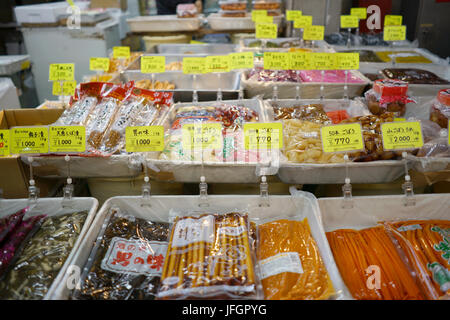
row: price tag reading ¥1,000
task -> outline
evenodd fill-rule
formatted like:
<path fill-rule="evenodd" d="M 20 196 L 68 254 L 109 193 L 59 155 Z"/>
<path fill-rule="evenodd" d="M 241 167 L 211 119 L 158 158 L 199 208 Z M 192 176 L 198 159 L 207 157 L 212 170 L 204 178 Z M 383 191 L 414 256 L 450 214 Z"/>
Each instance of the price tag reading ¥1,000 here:
<path fill-rule="evenodd" d="M 73 96 L 77 85 L 76 81 L 66 81 L 62 82 L 62 86 L 61 87 L 61 82 L 57 81 L 53 82 L 52 90 L 52 94 L 56 96 Z"/>
<path fill-rule="evenodd" d="M 358 70 L 359 68 L 359 60 L 360 62 L 359 53 L 357 52 L 346 53 L 344 52 L 338 52 L 340 53 L 335 53 L 336 59 L 336 69 L 341 70 Z"/>
<path fill-rule="evenodd" d="M 10 148 L 11 154 L 37 154 L 48 153 L 49 149 L 48 131 L 48 127 L 15 127 L 10 130 Z"/>
<path fill-rule="evenodd" d="M 141 56 L 141 72 L 144 73 L 161 73 L 165 72 L 165 56 Z"/>
<path fill-rule="evenodd" d="M 358 19 L 363 20 L 367 19 L 367 8 L 363 7 L 360 7 L 356 8 L 351 8 L 351 15 L 354 16 L 358 17 Z"/>
<path fill-rule="evenodd" d="M 381 126 L 383 146 L 384 150 L 403 150 L 419 148 L 423 146 L 423 141 L 422 130 L 421 125 L 419 121 L 403 121 L 401 122 L 396 122 L 382 123 Z"/>
<path fill-rule="evenodd" d="M 182 146 L 183 150 L 188 150 L 195 149 L 193 150 L 218 149 L 222 149 L 223 144 L 222 129 L 222 125 L 219 123 L 198 123 L 194 124 L 184 124 L 182 127 Z"/>
<path fill-rule="evenodd" d="M 70 81 L 74 80 L 74 64 L 72 63 L 62 63 L 58 64 L 50 64 L 49 69 L 49 81 Z"/>
<path fill-rule="evenodd" d="M 267 10 L 252 10 L 251 15 L 253 23 L 254 21 L 255 23 L 258 17 L 263 17 L 267 16 Z"/>
<path fill-rule="evenodd" d="M 282 123 L 244 123 L 244 144 L 246 150 L 258 150 L 265 149 L 263 150 L 274 149 L 283 149 L 283 136 Z"/>
<path fill-rule="evenodd" d="M 353 151 L 364 150 L 364 142 L 360 123 L 350 123 L 352 124 L 347 124 L 327 126 L 323 126 L 321 129 L 321 135 L 323 148 L 324 152 L 348 152 Z"/>
<path fill-rule="evenodd" d="M 50 126 L 49 131 L 49 146 L 50 152 L 74 152 L 86 152 L 86 135 L 84 126 Z"/>
<path fill-rule="evenodd" d="M 118 47 L 113 47 L 113 58 L 120 59 L 126 59 L 130 58 L 130 47 L 126 46 L 116 46 Z"/>
<path fill-rule="evenodd" d="M 253 69 L 254 67 L 254 53 L 252 52 L 239 52 L 237 53 L 233 53 L 229 54 L 230 58 L 230 61 L 231 69 L 235 70 L 236 69 Z"/>
<path fill-rule="evenodd" d="M 10 154 L 10 147 L 9 130 L 0 130 L 0 157 L 5 156 L 9 156 Z"/>
<path fill-rule="evenodd" d="M 184 74 L 201 74 L 206 72 L 206 58 L 202 57 L 185 57 L 184 56 L 182 65 Z"/>
<path fill-rule="evenodd" d="M 384 26 L 401 26 L 402 24 L 402 18 L 404 18 L 400 15 L 386 15 L 384 18 Z"/>
<path fill-rule="evenodd" d="M 385 28 L 384 26 L 383 36 L 383 40 L 386 41 L 402 41 L 406 39 L 406 26 L 386 26 Z"/>
<path fill-rule="evenodd" d="M 287 52 L 264 52 L 263 57 L 264 69 L 269 70 L 286 70 L 290 68 L 289 59 L 289 53 Z"/>
<path fill-rule="evenodd" d="M 303 28 L 303 29 L 312 25 L 312 20 L 313 22 L 312 16 L 303 16 L 302 14 L 302 16 L 294 20 L 294 28 Z"/>
<path fill-rule="evenodd" d="M 315 26 L 311 26 L 304 28 L 303 39 L 304 40 L 308 40 L 312 41 L 317 40 L 324 40 L 324 26 L 314 25 Z"/>
<path fill-rule="evenodd" d="M 312 64 L 315 70 L 336 70 L 336 57 L 335 53 L 319 53 L 313 52 L 315 53 L 311 53 L 311 56 Z"/>
<path fill-rule="evenodd" d="M 358 28 L 359 26 L 359 21 L 358 17 L 351 15 L 341 15 L 340 18 L 340 27 L 345 29 L 352 28 Z"/>
<path fill-rule="evenodd" d="M 255 24 L 256 32 L 256 38 L 261 39 L 276 39 L 278 34 L 278 29 L 277 24 L 271 23 L 257 23 Z"/>
<path fill-rule="evenodd" d="M 302 16 L 302 11 L 300 10 L 286 10 L 286 20 L 289 21 L 294 21 Z"/>
<path fill-rule="evenodd" d="M 230 58 L 227 54 L 226 56 L 207 56 L 206 59 L 206 68 L 207 72 L 229 72 L 230 70 Z"/>
<path fill-rule="evenodd" d="M 90 58 L 90 70 L 95 71 L 102 71 L 106 72 L 109 70 L 110 60 L 109 58 L 103 57 L 94 57 Z"/>
<path fill-rule="evenodd" d="M 164 126 L 135 126 L 131 127 L 126 127 L 126 152 L 142 152 L 163 151 L 164 147 Z"/>
<path fill-rule="evenodd" d="M 296 70 L 309 70 L 313 69 L 311 54 L 310 52 L 289 52 L 289 59 L 290 65 L 289 69 Z"/>

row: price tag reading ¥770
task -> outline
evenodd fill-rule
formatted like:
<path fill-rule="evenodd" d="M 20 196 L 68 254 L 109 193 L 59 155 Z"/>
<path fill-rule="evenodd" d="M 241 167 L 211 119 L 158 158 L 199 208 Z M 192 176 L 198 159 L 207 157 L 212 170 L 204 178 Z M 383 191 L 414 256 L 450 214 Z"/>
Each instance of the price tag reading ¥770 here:
<path fill-rule="evenodd" d="M 12 154 L 35 154 L 48 153 L 49 148 L 48 133 L 48 127 L 18 127 L 10 129 L 10 150 Z"/>
<path fill-rule="evenodd" d="M 269 70 L 286 70 L 290 68 L 289 59 L 289 53 L 285 52 L 264 52 L 263 60 L 264 64 L 264 69 Z"/>
<path fill-rule="evenodd" d="M 50 152 L 84 152 L 86 149 L 86 141 L 85 126 L 50 126 L 49 131 L 49 146 Z"/>
<path fill-rule="evenodd" d="M 363 7 L 360 7 L 356 8 L 351 8 L 351 15 L 354 16 L 358 17 L 358 19 L 363 20 L 367 19 L 367 8 Z"/>
<path fill-rule="evenodd" d="M 400 15 L 386 15 L 384 18 L 384 26 L 401 26 L 402 24 L 402 16 Z"/>
<path fill-rule="evenodd" d="M 226 72 L 230 71 L 230 58 L 227 54 L 226 56 L 207 56 L 206 59 L 206 68 L 207 72 Z"/>
<path fill-rule="evenodd" d="M 278 34 L 278 28 L 276 24 L 272 23 L 256 23 L 255 26 L 256 30 L 255 37 L 259 39 L 276 39 Z"/>
<path fill-rule="evenodd" d="M 358 70 L 359 68 L 359 61 L 360 61 L 358 52 L 344 53 L 346 52 L 338 52 L 340 53 L 335 53 L 336 59 L 336 69 L 341 70 Z"/>
<path fill-rule="evenodd" d="M 76 81 L 66 81 L 62 82 L 62 86 L 61 87 L 61 82 L 57 81 L 56 81 L 54 82 L 53 83 L 52 90 L 52 94 L 56 96 L 70 96 L 74 95 L 77 84 Z"/>
<path fill-rule="evenodd" d="M 336 58 L 335 53 L 319 53 L 313 52 L 315 53 L 311 53 L 312 61 L 313 66 L 315 70 L 336 70 Z"/>
<path fill-rule="evenodd" d="M 302 11 L 300 10 L 286 10 L 286 20 L 289 21 L 294 21 L 302 16 Z"/>
<path fill-rule="evenodd" d="M 0 130 L 0 157 L 5 156 L 9 156 L 10 154 L 10 147 L 9 130 Z"/>
<path fill-rule="evenodd" d="M 382 123 L 381 126 L 383 145 L 384 150 L 403 150 L 419 148 L 423 146 L 423 141 L 422 130 L 421 125 L 419 121 L 404 121 L 400 122 L 396 121 L 398 122 Z"/>
<path fill-rule="evenodd" d="M 308 40 L 312 41 L 317 40 L 323 40 L 324 38 L 324 26 L 315 25 L 313 26 L 305 27 L 304 29 L 303 38 L 304 40 Z"/>
<path fill-rule="evenodd" d="M 294 20 L 294 28 L 303 28 L 303 29 L 312 25 L 312 20 L 313 22 L 312 16 L 303 16 L 302 14 L 302 16 Z"/>
<path fill-rule="evenodd" d="M 347 124 L 327 126 L 323 126 L 321 129 L 321 135 L 323 148 L 324 152 L 348 152 L 353 151 L 364 150 L 364 142 L 360 123 L 350 123 L 352 124 Z"/>
<path fill-rule="evenodd" d="M 311 54 L 310 52 L 289 52 L 290 69 L 295 70 L 309 70 L 313 69 Z"/>
<path fill-rule="evenodd" d="M 383 40 L 386 41 L 402 41 L 406 39 L 406 26 L 385 26 L 383 32 Z"/>
<path fill-rule="evenodd" d="M 141 72 L 144 73 L 161 73 L 165 72 L 165 56 L 141 56 Z"/>
<path fill-rule="evenodd" d="M 240 52 L 236 53 L 233 53 L 229 54 L 230 58 L 230 61 L 231 69 L 235 70 L 236 69 L 250 69 L 254 68 L 254 53 L 252 52 Z"/>
<path fill-rule="evenodd" d="M 193 150 L 216 149 L 222 149 L 223 142 L 222 133 L 222 125 L 219 123 L 198 123 L 194 124 L 184 124 L 182 127 L 182 147 L 184 150 L 188 150 L 195 149 Z"/>
<path fill-rule="evenodd" d="M 183 73 L 186 74 L 201 74 L 206 72 L 206 58 L 202 57 L 185 57 L 184 56 L 182 65 L 183 67 Z"/>
<path fill-rule="evenodd" d="M 345 29 L 352 28 L 358 28 L 359 26 L 359 21 L 358 17 L 351 15 L 341 15 L 340 18 L 340 27 Z"/>
<path fill-rule="evenodd" d="M 49 80 L 52 81 L 70 81 L 74 80 L 74 64 L 72 63 L 61 63 L 59 64 L 50 64 L 49 71 Z"/>
<path fill-rule="evenodd" d="M 163 151 L 164 147 L 164 126 L 135 126 L 131 127 L 126 127 L 126 152 L 142 152 Z"/>
<path fill-rule="evenodd" d="M 91 58 L 90 59 L 90 70 L 95 71 L 102 71 L 107 72 L 109 69 L 110 59 L 105 57 L 93 57 Z"/>
<path fill-rule="evenodd" d="M 126 59 L 130 58 L 130 47 L 126 46 L 116 46 L 118 47 L 113 47 L 113 58 L 120 59 Z"/>
<path fill-rule="evenodd" d="M 256 150 L 279 149 L 283 148 L 283 138 L 282 123 L 244 123 L 244 144 L 246 150 Z"/>

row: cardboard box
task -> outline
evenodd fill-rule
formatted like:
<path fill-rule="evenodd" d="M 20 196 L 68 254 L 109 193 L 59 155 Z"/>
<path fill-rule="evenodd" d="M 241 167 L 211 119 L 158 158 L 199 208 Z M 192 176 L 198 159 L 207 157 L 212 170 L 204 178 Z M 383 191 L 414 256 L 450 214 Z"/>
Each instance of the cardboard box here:
<path fill-rule="evenodd" d="M 127 0 L 91 0 L 90 8 L 118 8 L 122 10 L 123 11 L 127 11 Z"/>
<path fill-rule="evenodd" d="M 3 189 L 3 198 L 28 198 L 29 176 L 29 167 L 22 162 L 19 156 L 11 156 L 9 157 L 0 157 L 0 189 Z M 9 129 L 15 126 L 47 125 L 53 123 L 59 118 L 63 111 L 62 109 L 12 109 L 0 111 L 0 129 Z M 40 197 L 45 197 L 55 184 L 55 180 L 35 178 L 36 186 L 40 188 Z"/>

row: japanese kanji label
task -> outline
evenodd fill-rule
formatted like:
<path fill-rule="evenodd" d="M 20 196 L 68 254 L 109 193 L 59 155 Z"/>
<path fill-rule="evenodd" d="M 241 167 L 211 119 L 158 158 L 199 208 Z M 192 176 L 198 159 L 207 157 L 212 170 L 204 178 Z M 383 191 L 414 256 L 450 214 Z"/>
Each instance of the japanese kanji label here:
<path fill-rule="evenodd" d="M 269 70 L 285 70 L 289 69 L 290 65 L 289 60 L 289 53 L 287 52 L 264 52 L 263 57 L 264 69 Z"/>
<path fill-rule="evenodd" d="M 117 47 L 113 47 L 113 57 L 117 59 L 120 58 L 126 59 L 130 58 L 130 47 L 126 46 L 115 46 Z"/>
<path fill-rule="evenodd" d="M 382 133 L 383 147 L 386 150 L 403 150 L 419 148 L 423 146 L 423 139 L 421 125 L 419 121 L 404 121 L 400 122 L 383 123 L 381 126 Z"/>
<path fill-rule="evenodd" d="M 359 60 L 360 62 L 359 54 L 358 52 L 350 53 L 341 52 L 339 53 L 335 53 L 336 59 L 336 69 L 341 70 L 358 70 L 359 68 Z"/>
<path fill-rule="evenodd" d="M 50 64 L 49 69 L 49 80 L 52 81 L 69 81 L 74 80 L 74 64 L 72 63 L 62 63 L 60 64 Z"/>
<path fill-rule="evenodd" d="M 351 15 L 341 15 L 340 18 L 340 27 L 343 28 L 347 29 L 348 28 L 358 28 L 359 26 L 359 20 L 357 16 Z"/>
<path fill-rule="evenodd" d="M 308 70 L 313 69 L 311 54 L 310 52 L 288 52 L 289 55 L 290 69 L 295 70 Z"/>
<path fill-rule="evenodd" d="M 255 22 L 256 22 L 256 21 L 259 17 L 263 17 L 267 16 L 267 10 L 252 10 L 251 14 L 252 18 L 252 21 Z"/>
<path fill-rule="evenodd" d="M 202 57 L 185 57 L 184 56 L 182 65 L 184 74 L 201 74 L 206 72 L 206 58 Z"/>
<path fill-rule="evenodd" d="M 18 127 L 10 130 L 10 140 L 11 138 L 10 150 L 12 154 L 33 154 L 48 153 L 49 148 L 48 135 L 48 127 Z"/>
<path fill-rule="evenodd" d="M 278 34 L 278 28 L 276 24 L 272 23 L 256 23 L 255 29 L 256 27 L 255 37 L 259 39 L 276 39 Z"/>
<path fill-rule="evenodd" d="M 212 215 L 208 215 L 197 219 L 192 218 L 188 218 L 180 220 L 176 223 L 176 227 L 173 234 L 172 247 L 183 247 L 193 243 L 200 242 L 205 242 L 212 243 L 215 237 L 214 218 Z"/>
<path fill-rule="evenodd" d="M 182 146 L 184 150 L 197 149 L 221 149 L 223 144 L 222 131 L 222 127 L 220 123 L 198 123 L 196 124 L 184 124 L 182 128 Z"/>
<path fill-rule="evenodd" d="M 136 126 L 132 127 L 126 127 L 126 152 L 144 152 L 159 151 L 163 151 L 164 147 L 164 126 Z"/>
<path fill-rule="evenodd" d="M 85 126 L 51 126 L 49 129 L 50 152 L 84 152 L 86 149 L 86 143 Z"/>
<path fill-rule="evenodd" d="M 95 71 L 103 71 L 107 72 L 109 68 L 110 60 L 109 58 L 103 57 L 91 57 L 89 67 L 90 65 L 90 70 Z"/>
<path fill-rule="evenodd" d="M 363 7 L 360 7 L 356 8 L 351 8 L 351 12 L 350 14 L 357 17 L 361 20 L 363 20 L 367 18 L 367 8 Z"/>
<path fill-rule="evenodd" d="M 406 39 L 406 26 L 386 26 L 384 29 L 383 36 L 383 40 L 386 41 L 402 41 Z"/>
<path fill-rule="evenodd" d="M 244 142 L 246 150 L 275 149 L 281 149 L 283 146 L 283 138 L 282 123 L 276 122 L 272 123 L 244 123 Z"/>
<path fill-rule="evenodd" d="M 384 18 L 384 26 L 401 26 L 402 24 L 402 16 L 400 15 L 386 15 Z"/>
<path fill-rule="evenodd" d="M 165 72 L 165 56 L 142 56 L 141 59 L 141 72 L 144 73 L 161 73 Z"/>
<path fill-rule="evenodd" d="M 313 52 L 315 53 L 311 53 L 311 58 L 314 69 L 319 70 L 335 70 L 336 68 L 336 57 L 335 53 L 331 53 Z"/>
<path fill-rule="evenodd" d="M 302 16 L 302 11 L 300 10 L 286 10 L 286 20 L 289 21 L 294 21 Z"/>
<path fill-rule="evenodd" d="M 304 28 L 303 39 L 306 40 L 312 40 L 310 41 L 317 40 L 323 40 L 324 38 L 324 26 L 317 25 L 313 25 Z"/>
<path fill-rule="evenodd" d="M 54 82 L 53 83 L 52 90 L 52 94 L 56 96 L 70 96 L 74 95 L 77 84 L 76 81 L 66 81 L 62 82 L 56 81 Z"/>
<path fill-rule="evenodd" d="M 226 72 L 230 71 L 230 56 L 226 55 L 227 56 L 207 56 L 206 59 L 206 68 L 207 72 Z"/>
<path fill-rule="evenodd" d="M 241 52 L 239 53 L 233 53 L 229 54 L 230 58 L 231 69 L 250 69 L 254 68 L 254 53 L 252 52 Z"/>
<path fill-rule="evenodd" d="M 3 156 L 9 156 L 10 152 L 9 134 L 9 130 L 0 130 L 0 157 Z"/>
<path fill-rule="evenodd" d="M 351 124 L 347 124 L 327 126 L 323 126 L 321 129 L 321 135 L 323 148 L 324 152 L 344 152 L 353 151 L 364 150 L 364 142 L 360 123 L 353 123 Z"/>
<path fill-rule="evenodd" d="M 302 14 L 302 16 L 294 20 L 294 28 L 304 28 L 308 27 L 312 25 L 312 20 L 313 22 L 312 16 L 303 16 Z"/>

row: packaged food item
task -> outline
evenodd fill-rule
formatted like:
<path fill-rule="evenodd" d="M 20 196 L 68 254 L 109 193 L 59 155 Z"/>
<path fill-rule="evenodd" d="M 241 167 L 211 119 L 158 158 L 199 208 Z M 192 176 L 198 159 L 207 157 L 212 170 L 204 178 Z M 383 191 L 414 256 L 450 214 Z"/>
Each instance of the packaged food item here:
<path fill-rule="evenodd" d="M 70 253 L 81 231 L 87 216 L 87 211 L 52 216 L 48 216 L 42 220 L 40 227 L 27 243 L 11 271 L 6 276 L 3 282 L 0 283 L 0 295 L 2 299 L 26 299 L 30 300 L 43 299 L 47 293 L 57 275 Z"/>
<path fill-rule="evenodd" d="M 280 9 L 281 7 L 281 1 L 277 0 L 255 0 L 253 1 L 252 2 L 254 11 L 255 10 L 269 10 Z"/>
<path fill-rule="evenodd" d="M 247 13 L 244 9 L 244 11 L 231 10 L 229 11 L 223 10 L 221 10 L 217 13 L 219 13 L 221 17 L 246 17 Z"/>
<path fill-rule="evenodd" d="M 130 57 L 128 58 L 116 58 L 110 57 L 110 61 L 109 68 L 107 72 L 109 74 L 114 73 L 118 73 L 124 70 L 132 63 L 142 56 L 143 52 L 130 52 Z"/>
<path fill-rule="evenodd" d="M 21 222 L 26 209 L 23 209 L 13 214 L 0 218 L 0 245 L 2 242 L 11 231 Z"/>
<path fill-rule="evenodd" d="M 427 299 L 435 299 L 450 298 L 450 220 L 409 220 L 405 221 L 392 221 L 383 223 L 389 233 L 393 238 L 394 243 L 398 245 L 401 253 L 405 256 L 404 261 L 414 272 L 416 276 L 418 284 Z"/>
<path fill-rule="evenodd" d="M 403 262 L 400 256 L 385 230 L 382 226 L 378 226 L 361 230 L 341 229 L 326 233 L 327 237 L 337 265 L 344 282 L 354 298 L 360 300 L 422 300 L 424 297 L 416 283 L 410 271 Z"/>
<path fill-rule="evenodd" d="M 430 112 L 430 120 L 438 124 L 442 128 L 448 128 L 448 124 L 450 117 L 450 89 L 443 89 L 438 92 L 437 97 L 433 102 Z"/>
<path fill-rule="evenodd" d="M 413 51 L 377 51 L 376 54 L 383 62 L 391 62 L 393 58 L 394 60 L 395 58 L 395 63 L 431 63 L 433 62 L 423 56 L 417 52 Z"/>
<path fill-rule="evenodd" d="M 359 53 L 360 62 L 366 62 L 379 63 L 383 62 L 375 53 L 374 51 L 370 50 L 343 50 L 338 52 L 358 53 Z"/>
<path fill-rule="evenodd" d="M 257 255 L 260 268 L 261 280 L 264 291 L 265 299 L 272 300 L 321 300 L 330 298 L 335 292 L 329 275 L 327 271 L 316 243 L 311 234 L 307 218 L 301 221 L 283 219 L 265 223 L 258 226 L 258 238 Z"/>
<path fill-rule="evenodd" d="M 410 84 L 450 84 L 447 80 L 442 79 L 430 71 L 412 68 L 387 68 L 382 70 L 382 74 L 389 79 L 395 79 L 407 82 Z"/>
<path fill-rule="evenodd" d="M 161 281 L 161 285 L 157 296 L 161 299 L 184 299 L 188 298 L 217 299 L 230 299 L 243 298 L 254 299 L 257 295 L 257 286 L 254 268 L 254 255 L 251 250 L 248 217 L 246 213 L 233 212 L 225 214 L 205 214 L 189 216 L 176 216 L 173 224 Z"/>
<path fill-rule="evenodd" d="M 323 77 L 322 76 L 322 72 L 319 70 L 301 70 L 300 73 L 301 80 L 304 82 L 314 82 L 337 83 L 345 83 L 346 79 L 345 72 L 344 70 L 325 70 Z M 366 82 L 351 71 L 347 75 L 347 83 L 362 83 Z"/>
<path fill-rule="evenodd" d="M 251 48 L 255 47 L 259 48 L 262 47 L 262 41 L 260 40 L 255 40 L 257 41 L 253 41 L 248 44 L 248 47 L 252 47 Z M 265 47 L 268 48 L 280 48 L 280 45 L 277 43 L 271 41 L 267 41 L 265 44 Z"/>
<path fill-rule="evenodd" d="M 415 102 L 414 100 L 407 96 L 408 87 L 408 83 L 403 81 L 397 80 L 385 79 L 383 80 L 376 80 L 373 85 L 373 88 L 366 92 L 365 91 L 365 96 L 369 109 L 372 114 L 379 115 L 385 112 L 392 112 L 396 117 L 400 117 L 404 115 L 406 111 L 406 103 Z"/>
<path fill-rule="evenodd" d="M 99 241 L 93 249 L 83 272 L 81 282 L 81 289 L 74 294 L 74 299 L 103 300 L 142 300 L 154 299 L 158 288 L 166 254 L 169 223 L 156 222 L 136 217 L 119 208 L 115 207 L 110 211 L 108 220 L 99 234 Z"/>
<path fill-rule="evenodd" d="M 175 61 L 166 65 L 165 69 L 167 70 L 165 71 L 181 71 L 182 69 L 182 61 Z"/>
<path fill-rule="evenodd" d="M 336 111 L 331 111 L 326 113 L 328 117 L 329 117 L 333 124 L 338 124 L 344 120 L 348 119 L 349 117 L 349 115 L 346 110 L 334 110 Z"/>
<path fill-rule="evenodd" d="M 197 8 L 195 4 L 178 4 L 176 8 L 177 17 L 180 18 L 192 18 L 196 17 L 198 12 Z"/>
<path fill-rule="evenodd" d="M 298 119 L 300 120 L 309 121 L 322 124 L 331 124 L 330 118 L 329 118 L 324 110 L 324 106 L 320 104 L 311 104 L 307 105 L 288 107 L 279 107 L 275 106 L 273 107 L 274 115 L 274 120 Z"/>
<path fill-rule="evenodd" d="M 377 81 L 375 80 L 381 79 L 383 78 L 381 74 L 373 73 L 364 73 L 364 76 L 368 78 L 368 79 L 372 81 Z"/>
<path fill-rule="evenodd" d="M 171 83 L 168 81 L 160 82 L 162 81 L 154 81 L 154 83 L 150 80 L 149 79 L 146 79 L 142 80 L 136 81 L 135 86 L 142 89 L 151 90 L 171 90 L 175 89 L 175 85 Z"/>
<path fill-rule="evenodd" d="M 243 0 L 223 0 L 225 1 L 220 0 L 219 3 L 221 10 L 228 11 L 245 11 L 247 7 L 247 1 Z"/>
<path fill-rule="evenodd" d="M 271 81 L 276 82 L 302 82 L 301 78 L 295 70 L 268 70 L 258 67 L 251 70 L 247 76 L 248 80 L 267 82 Z"/>
<path fill-rule="evenodd" d="M 360 44 L 362 41 L 361 37 L 353 34 L 349 34 L 348 32 L 339 32 L 335 33 L 327 34 L 324 37 L 325 41 L 329 44 L 336 45 L 347 45 L 348 39 L 350 36 L 350 41 L 351 45 L 355 46 Z"/>
<path fill-rule="evenodd" d="M 450 146 L 448 143 L 448 130 L 442 129 L 439 137 L 430 140 L 424 143 L 424 144 L 417 153 L 417 157 L 423 157 L 444 158 L 450 158 Z"/>

